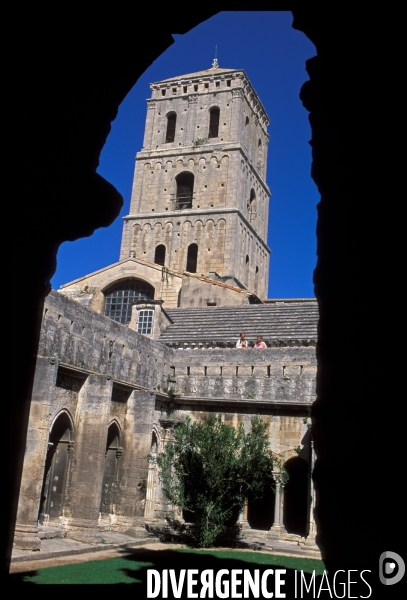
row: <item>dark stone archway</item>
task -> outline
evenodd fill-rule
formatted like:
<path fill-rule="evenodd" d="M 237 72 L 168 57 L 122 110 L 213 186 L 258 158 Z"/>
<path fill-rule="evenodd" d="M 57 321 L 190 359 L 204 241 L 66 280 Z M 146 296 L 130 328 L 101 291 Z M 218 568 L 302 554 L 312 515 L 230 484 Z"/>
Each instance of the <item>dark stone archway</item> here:
<path fill-rule="evenodd" d="M 262 498 L 257 501 L 249 498 L 248 505 L 248 514 L 247 519 L 251 529 L 269 531 L 273 524 L 274 520 L 275 494 L 274 484 L 266 487 Z"/>
<path fill-rule="evenodd" d="M 273 2 L 259 4 L 258 9 L 293 9 L 295 27 L 305 33 L 317 47 L 317 55 L 306 64 L 310 79 L 300 94 L 311 116 L 313 159 L 312 174 L 321 194 L 318 225 L 318 262 L 314 280 L 320 309 L 318 395 L 312 414 L 316 459 L 314 476 L 317 492 L 316 514 L 318 538 L 328 569 L 375 569 L 380 553 L 389 549 L 402 555 L 400 530 L 401 496 L 373 493 L 372 486 L 380 472 L 386 484 L 399 478 L 403 421 L 396 417 L 401 397 L 398 357 L 373 349 L 399 347 L 399 307 L 389 310 L 390 296 L 400 272 L 390 273 L 399 252 L 397 231 L 400 190 L 404 189 L 397 136 L 404 111 L 398 110 L 402 32 L 397 31 L 399 19 L 385 7 L 319 3 Z M 13 142 L 6 152 L 13 160 L 12 179 L 5 196 L 19 212 L 12 212 L 12 229 L 24 233 L 12 246 L 14 274 L 24 265 L 24 286 L 29 292 L 22 316 L 13 322 L 10 351 L 13 393 L 8 405 L 10 416 L 10 502 L 3 515 L 6 571 L 9 565 L 43 301 L 55 268 L 56 252 L 61 242 L 92 234 L 95 228 L 108 225 L 119 212 L 122 200 L 117 191 L 96 173 L 99 155 L 121 101 L 147 66 L 172 43 L 171 33 L 183 33 L 214 13 L 210 10 L 182 10 L 182 3 L 172 17 L 168 12 L 154 14 L 154 41 L 148 45 L 137 33 L 134 6 L 120 10 L 112 5 L 94 12 L 65 7 L 62 19 L 50 21 L 48 6 L 33 4 L 11 17 L 11 64 L 14 78 L 4 88 L 10 97 Z M 391 431 L 391 460 L 385 450 L 373 460 L 363 460 L 373 440 L 381 439 L 383 448 Z M 223 2 L 216 9 L 254 9 L 258 6 Z M 373 527 L 378 511 L 385 516 L 385 527 Z M 387 299 L 379 303 L 378 292 Z"/>
<path fill-rule="evenodd" d="M 304 537 L 307 535 L 308 513 L 310 503 L 308 498 L 309 494 L 309 485 L 308 481 L 309 475 L 309 467 L 307 462 L 298 456 L 290 459 L 284 464 L 290 478 L 284 488 L 284 499 L 283 504 L 284 508 L 283 515 L 283 524 L 288 533 L 293 533 Z"/>

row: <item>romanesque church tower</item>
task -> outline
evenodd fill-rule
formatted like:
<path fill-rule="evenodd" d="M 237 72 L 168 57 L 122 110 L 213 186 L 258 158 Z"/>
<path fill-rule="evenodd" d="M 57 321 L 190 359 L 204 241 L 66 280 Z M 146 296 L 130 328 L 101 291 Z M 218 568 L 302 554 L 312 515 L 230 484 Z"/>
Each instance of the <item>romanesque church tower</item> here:
<path fill-rule="evenodd" d="M 239 305 L 262 301 L 267 295 L 270 250 L 267 245 L 268 208 L 270 192 L 265 180 L 269 137 L 267 130 L 269 120 L 262 104 L 244 71 L 219 68 L 215 58 L 212 68 L 187 75 L 175 77 L 151 84 L 152 95 L 148 102 L 143 148 L 137 155 L 129 216 L 125 217 L 119 262 L 61 287 L 62 292 L 121 322 L 130 322 L 131 302 L 144 299 L 162 302 L 164 308 L 223 305 Z"/>
<path fill-rule="evenodd" d="M 236 285 L 245 286 L 263 299 L 267 295 L 269 252 L 267 245 L 267 233 L 269 190 L 265 182 L 268 140 L 267 128 L 268 118 L 262 105 L 243 70 L 213 68 L 208 70 L 166 80 L 151 85 L 152 96 L 148 103 L 143 149 L 137 154 L 130 213 L 125 222 L 121 251 L 121 260 L 133 253 L 140 258 L 166 266 L 178 272 L 188 271 L 208 276 L 215 273 L 222 277 L 234 277 Z"/>

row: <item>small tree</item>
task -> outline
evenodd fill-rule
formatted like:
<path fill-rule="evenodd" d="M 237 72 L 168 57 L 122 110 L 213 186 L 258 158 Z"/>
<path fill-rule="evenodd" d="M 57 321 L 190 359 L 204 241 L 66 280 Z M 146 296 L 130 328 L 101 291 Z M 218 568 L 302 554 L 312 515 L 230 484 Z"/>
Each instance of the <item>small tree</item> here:
<path fill-rule="evenodd" d="M 271 452 L 268 440 L 268 424 L 258 416 L 253 416 L 251 431 L 246 435 L 243 424 L 237 429 L 222 422 L 221 415 L 205 417 L 201 422 L 194 423 L 188 418 L 175 429 L 173 442 L 167 444 L 163 452 L 150 460 L 155 460 L 159 469 L 159 476 L 165 493 L 171 503 L 194 514 L 195 525 L 191 533 L 195 542 L 200 547 L 212 546 L 225 531 L 234 511 L 242 509 L 246 498 L 260 499 L 267 484 L 274 483 L 273 471 L 279 471 L 285 477 L 281 462 Z"/>

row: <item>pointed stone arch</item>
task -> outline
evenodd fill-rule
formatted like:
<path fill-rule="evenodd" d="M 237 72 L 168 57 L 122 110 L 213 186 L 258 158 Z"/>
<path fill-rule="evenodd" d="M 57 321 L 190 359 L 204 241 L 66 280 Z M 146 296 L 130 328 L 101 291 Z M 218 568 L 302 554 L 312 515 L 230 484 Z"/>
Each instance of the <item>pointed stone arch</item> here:
<path fill-rule="evenodd" d="M 104 462 L 104 470 L 102 486 L 100 509 L 100 513 L 106 515 L 115 513 L 116 496 L 116 492 L 118 481 L 119 461 L 122 455 L 123 449 L 121 445 L 122 437 L 122 430 L 118 421 L 114 418 L 108 426 Z"/>
<path fill-rule="evenodd" d="M 157 469 L 155 462 L 150 461 L 149 465 L 146 488 L 146 497 L 144 517 L 147 518 L 154 518 L 157 486 L 158 482 Z M 154 426 L 151 433 L 150 448 L 150 454 L 153 458 L 160 452 L 161 442 L 160 436 L 158 431 Z"/>
<path fill-rule="evenodd" d="M 38 519 L 40 524 L 45 524 L 49 522 L 58 524 L 61 516 L 63 517 L 69 470 L 73 449 L 73 442 L 74 426 L 72 417 L 67 409 L 63 409 L 53 418 L 50 428 L 48 446 L 45 464 L 43 483 L 41 493 Z"/>

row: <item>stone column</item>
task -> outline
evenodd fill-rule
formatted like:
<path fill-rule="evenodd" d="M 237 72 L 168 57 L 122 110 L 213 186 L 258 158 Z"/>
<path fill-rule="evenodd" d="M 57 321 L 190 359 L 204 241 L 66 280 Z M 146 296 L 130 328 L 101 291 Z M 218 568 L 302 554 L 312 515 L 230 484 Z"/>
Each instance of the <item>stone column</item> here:
<path fill-rule="evenodd" d="M 98 523 L 104 468 L 108 424 L 112 387 L 112 382 L 110 378 L 104 375 L 90 374 L 83 387 L 76 414 L 80 415 L 76 433 L 75 450 L 71 468 L 71 476 L 68 488 L 69 505 L 65 507 L 64 513 L 68 518 L 68 536 L 79 541 L 90 541 L 97 540 L 100 536 L 98 532 Z"/>
<path fill-rule="evenodd" d="M 190 94 L 188 97 L 188 115 L 187 119 L 185 141 L 185 145 L 191 145 L 195 139 L 203 137 L 208 137 L 204 130 L 203 133 L 197 133 L 196 125 L 198 96 L 197 94 Z"/>
<path fill-rule="evenodd" d="M 48 443 L 50 422 L 49 418 L 50 410 L 53 400 L 58 368 L 54 357 L 38 357 L 36 367 L 32 396 L 28 429 L 21 484 L 14 541 L 14 547 L 26 550 L 39 550 L 41 544 L 38 532 L 38 517 Z"/>
<path fill-rule="evenodd" d="M 147 112 L 145 128 L 143 144 L 143 149 L 149 150 L 153 149 L 153 130 L 155 118 L 156 106 L 156 99 L 147 99 Z"/>
<path fill-rule="evenodd" d="M 150 462 L 148 473 L 146 491 L 146 499 L 144 517 L 147 519 L 153 519 L 155 511 L 155 499 L 156 479 L 157 475 L 156 470 L 156 466 Z M 156 453 L 152 453 L 152 455 L 155 459 Z"/>
<path fill-rule="evenodd" d="M 243 88 L 239 87 L 239 88 L 232 89 L 232 109 L 231 114 L 230 141 L 233 142 L 241 142 L 243 141 L 241 137 L 244 126 L 243 119 L 243 107 L 244 95 Z"/>
<path fill-rule="evenodd" d="M 286 531 L 283 522 L 283 516 L 284 490 L 283 486 L 279 482 L 279 472 L 274 472 L 275 482 L 275 494 L 274 517 L 274 522 L 270 530 L 271 533 L 278 536 L 282 533 L 286 533 Z"/>
<path fill-rule="evenodd" d="M 308 515 L 307 534 L 307 538 L 305 543 L 308 545 L 316 545 L 316 535 L 317 535 L 315 519 L 314 515 L 315 507 L 315 489 L 313 479 L 313 474 L 315 459 L 314 441 L 313 440 L 311 430 L 311 423 L 308 423 L 308 429 L 310 437 L 310 446 L 311 450 L 310 455 L 309 483 L 308 504 Z"/>
<path fill-rule="evenodd" d="M 123 454 L 119 472 L 116 508 L 116 524 L 118 529 L 134 536 L 138 536 L 145 532 L 144 525 L 148 501 L 151 497 L 150 489 L 154 473 L 150 472 L 152 466 L 148 462 L 147 457 L 150 451 L 152 430 L 153 414 L 155 403 L 155 393 L 145 390 L 134 390 L 129 398 L 126 412 L 123 445 Z M 149 510 L 155 508 L 150 506 Z"/>
<path fill-rule="evenodd" d="M 156 488 L 155 509 L 155 515 L 158 520 L 162 521 L 166 519 L 166 517 L 170 517 L 179 521 L 183 521 L 181 508 L 173 506 L 165 495 L 160 484 L 158 484 Z M 161 426 L 161 446 L 160 451 L 164 450 L 166 444 L 170 442 L 173 438 L 173 431 L 180 421 L 177 417 L 165 417 L 158 419 Z"/>
<path fill-rule="evenodd" d="M 248 522 L 248 502 L 249 501 L 245 500 L 243 507 L 239 515 L 238 521 L 238 525 L 240 525 L 242 529 L 251 529 L 251 528 Z"/>

